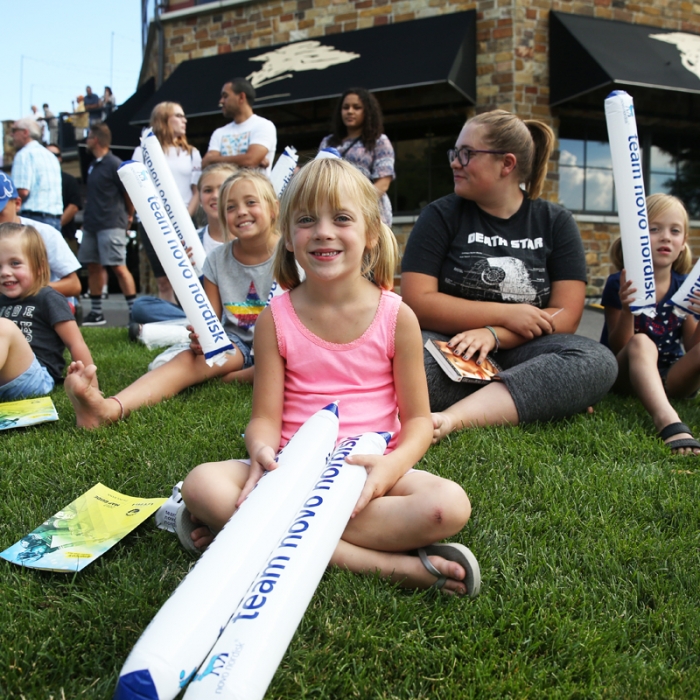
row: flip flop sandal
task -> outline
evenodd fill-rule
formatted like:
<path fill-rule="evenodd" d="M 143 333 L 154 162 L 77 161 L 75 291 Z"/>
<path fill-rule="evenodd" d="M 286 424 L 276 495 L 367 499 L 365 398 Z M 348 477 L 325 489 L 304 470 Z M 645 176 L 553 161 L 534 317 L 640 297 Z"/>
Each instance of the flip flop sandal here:
<path fill-rule="evenodd" d="M 183 503 L 177 512 L 175 520 L 175 531 L 181 544 L 186 551 L 195 556 L 200 556 L 205 551 L 197 547 L 191 537 L 191 533 L 196 529 L 202 527 L 202 525 L 193 523 L 191 518 L 191 514 Z"/>
<path fill-rule="evenodd" d="M 692 434 L 690 428 L 685 424 L 681 422 L 677 422 L 668 425 L 657 434 L 664 441 L 670 437 L 682 433 Z M 700 448 L 700 442 L 693 438 L 682 438 L 677 440 L 672 441 L 664 444 L 671 450 L 675 450 L 681 448 Z M 681 455 L 684 456 L 698 456 L 691 452 L 691 455 Z"/>
<path fill-rule="evenodd" d="M 428 556 L 433 555 L 438 556 L 450 561 L 454 561 L 464 568 L 466 575 L 463 580 L 469 597 L 474 597 L 479 594 L 481 581 L 479 564 L 471 551 L 466 547 L 458 543 L 437 543 L 418 550 L 418 555 L 425 568 L 438 579 L 432 586 L 438 589 L 443 587 L 447 579 L 429 560 Z"/>

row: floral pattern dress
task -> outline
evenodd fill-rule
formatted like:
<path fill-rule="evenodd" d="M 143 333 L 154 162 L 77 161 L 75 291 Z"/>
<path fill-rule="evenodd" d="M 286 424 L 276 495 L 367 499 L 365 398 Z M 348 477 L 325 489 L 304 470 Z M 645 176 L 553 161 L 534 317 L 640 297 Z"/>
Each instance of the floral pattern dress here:
<path fill-rule="evenodd" d="M 384 177 L 396 178 L 394 168 L 395 156 L 393 147 L 387 135 L 383 134 L 377 139 L 374 150 L 367 150 L 361 140 L 348 137 L 339 145 L 335 147 L 340 153 L 342 157 L 360 170 L 372 182 Z M 385 192 L 379 200 L 379 204 L 382 221 L 391 228 L 392 222 L 392 207 L 388 196 Z M 329 146 L 329 142 L 332 137 L 329 135 L 322 140 L 319 151 Z"/>

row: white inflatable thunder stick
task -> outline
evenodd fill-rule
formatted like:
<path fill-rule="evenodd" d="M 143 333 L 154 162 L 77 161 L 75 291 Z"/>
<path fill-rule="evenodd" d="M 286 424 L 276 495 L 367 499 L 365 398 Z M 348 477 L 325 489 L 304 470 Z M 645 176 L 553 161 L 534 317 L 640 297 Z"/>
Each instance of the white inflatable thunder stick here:
<path fill-rule="evenodd" d="M 294 516 L 276 547 L 272 552 L 212 650 L 185 692 L 185 700 L 199 700 L 219 698 L 226 700 L 262 700 L 278 666 L 304 614 L 346 526 L 367 478 L 366 468 L 348 464 L 344 459 L 351 454 L 383 454 L 390 439 L 391 434 L 365 433 L 359 437 L 349 438 L 341 442 L 320 478 L 308 494 L 306 500 Z"/>
<path fill-rule="evenodd" d="M 191 262 L 198 276 L 202 276 L 206 254 L 203 246 L 184 201 L 177 186 L 160 143 L 151 129 L 146 129 L 140 139 L 144 163 L 161 199 L 173 229 L 185 246 L 191 248 Z"/>
<path fill-rule="evenodd" d="M 278 456 L 278 467 L 264 476 L 154 618 L 137 643 L 123 666 L 113 700 L 173 700 L 196 672 L 247 591 L 325 468 L 329 457 L 334 452 L 338 431 L 337 404 L 331 404 L 312 416 L 303 424 Z"/>
<path fill-rule="evenodd" d="M 173 229 L 147 170 L 143 164 L 128 160 L 118 168 L 118 174 L 139 215 L 148 236 L 188 320 L 198 335 L 204 356 L 208 365 L 221 364 L 226 360 L 224 352 L 236 352 L 211 305 L 183 247 Z"/>
<path fill-rule="evenodd" d="M 629 94 L 623 91 L 614 91 L 605 99 L 605 111 L 610 145 L 623 255 L 627 279 L 637 291 L 635 298 L 629 306 L 634 315 L 642 313 L 655 317 L 656 293 L 641 160 L 641 151 L 634 112 L 633 100 Z"/>
<path fill-rule="evenodd" d="M 279 199 L 287 186 L 293 175 L 298 162 L 298 155 L 294 147 L 287 145 L 275 164 L 270 174 L 270 178 L 274 191 Z"/>
<path fill-rule="evenodd" d="M 693 268 L 682 285 L 672 297 L 668 303 L 672 305 L 674 313 L 681 318 L 685 318 L 688 313 L 698 318 L 698 314 L 690 309 L 690 303 L 692 299 L 692 294 L 700 295 L 700 258 L 695 264 Z"/>
<path fill-rule="evenodd" d="M 327 159 L 341 159 L 340 152 L 336 148 L 332 147 L 327 147 L 320 150 L 315 157 L 314 160 Z"/>

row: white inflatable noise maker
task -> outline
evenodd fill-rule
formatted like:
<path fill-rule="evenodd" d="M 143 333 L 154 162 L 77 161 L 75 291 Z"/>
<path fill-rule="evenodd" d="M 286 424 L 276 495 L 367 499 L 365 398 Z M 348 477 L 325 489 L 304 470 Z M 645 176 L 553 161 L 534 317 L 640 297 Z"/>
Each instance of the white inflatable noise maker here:
<path fill-rule="evenodd" d="M 656 295 L 654 273 L 641 159 L 641 150 L 636 124 L 633 101 L 630 95 L 623 91 L 614 91 L 605 99 L 605 109 L 618 211 L 623 257 L 627 279 L 637 291 L 634 299 L 630 305 L 631 312 L 636 315 L 643 313 L 650 316 L 656 316 Z"/>
<path fill-rule="evenodd" d="M 270 178 L 274 191 L 279 199 L 289 183 L 294 173 L 298 162 L 298 155 L 295 148 L 291 146 L 287 146 L 279 157 L 270 174 Z"/>
<path fill-rule="evenodd" d="M 168 164 L 161 145 L 151 128 L 145 130 L 140 139 L 144 163 L 161 199 L 173 229 L 182 243 L 191 249 L 191 262 L 198 276 L 202 276 L 206 253 Z"/>
<path fill-rule="evenodd" d="M 290 522 L 277 545 L 252 583 L 217 642 L 188 687 L 184 700 L 199 700 L 220 698 L 228 700 L 262 700 L 278 666 L 307 608 L 346 526 L 363 489 L 367 476 L 366 468 L 346 463 L 346 457 L 353 454 L 383 454 L 391 437 L 388 433 L 366 433 L 342 441 L 332 456 L 325 469 Z"/>
<path fill-rule="evenodd" d="M 225 353 L 234 354 L 236 350 L 226 334 L 181 243 L 172 226 L 162 201 L 158 194 L 146 168 L 143 164 L 128 160 L 118 168 L 118 174 L 140 217 L 141 221 L 188 320 L 198 335 L 205 359 L 209 365 L 220 364 L 226 361 Z"/>
<path fill-rule="evenodd" d="M 674 313 L 681 318 L 685 318 L 688 313 L 698 318 L 698 314 L 691 309 L 690 305 L 693 295 L 700 295 L 700 259 L 699 259 L 678 290 L 672 297 L 669 302 L 672 305 Z"/>
<path fill-rule="evenodd" d="M 249 589 L 308 497 L 310 491 L 319 480 L 335 447 L 339 428 L 338 407 L 336 402 L 317 412 L 303 424 L 277 457 L 278 467 L 266 473 L 153 619 L 133 649 L 122 668 L 113 700 L 173 700 L 192 678 L 241 602 L 246 598 Z"/>

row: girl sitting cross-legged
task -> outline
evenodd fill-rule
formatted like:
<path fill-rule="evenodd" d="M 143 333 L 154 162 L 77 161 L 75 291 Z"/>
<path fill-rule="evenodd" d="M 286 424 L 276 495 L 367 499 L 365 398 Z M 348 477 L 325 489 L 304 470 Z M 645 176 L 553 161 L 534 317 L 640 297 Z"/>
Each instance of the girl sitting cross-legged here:
<path fill-rule="evenodd" d="M 432 544 L 460 532 L 470 516 L 471 505 L 461 486 L 429 473 L 412 469 L 430 445 L 433 431 L 423 364 L 421 334 L 415 314 L 391 291 L 396 260 L 396 244 L 390 229 L 381 223 L 375 188 L 356 168 L 340 159 L 312 160 L 293 178 L 282 198 L 280 221 L 283 237 L 277 251 L 274 270 L 280 285 L 290 292 L 274 298 L 257 322 L 255 342 L 256 361 L 252 416 L 244 434 L 250 460 L 230 460 L 199 465 L 186 478 L 181 492 L 186 506 L 178 512 L 178 535 L 188 549 L 206 547 L 246 497 L 265 470 L 275 469 L 275 456 L 308 417 L 334 400 L 340 399 L 340 439 L 372 430 L 394 433 L 384 456 L 353 456 L 347 461 L 367 468 L 368 480 L 330 563 L 358 573 L 377 573 L 410 588 L 440 587 L 450 593 L 475 595 L 479 588 L 479 566 L 468 548 L 456 543 Z M 296 263 L 305 271 L 305 280 L 300 280 Z"/>

